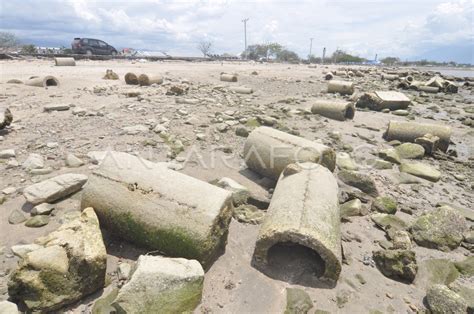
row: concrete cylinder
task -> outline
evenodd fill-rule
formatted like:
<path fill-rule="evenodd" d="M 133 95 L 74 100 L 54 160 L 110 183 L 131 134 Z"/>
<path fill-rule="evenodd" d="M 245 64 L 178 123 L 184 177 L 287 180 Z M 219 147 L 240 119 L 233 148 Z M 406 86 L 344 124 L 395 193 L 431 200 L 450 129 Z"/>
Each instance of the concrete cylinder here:
<path fill-rule="evenodd" d="M 58 58 L 54 58 L 55 64 L 57 66 L 76 66 L 75 59 L 71 57 L 66 57 L 62 58 L 56 57 Z"/>
<path fill-rule="evenodd" d="M 422 137 L 427 134 L 431 134 L 435 136 L 439 137 L 439 147 L 442 151 L 446 152 L 448 148 L 452 131 L 450 127 L 441 125 L 431 124 L 425 124 L 413 122 L 395 121 L 390 121 L 388 125 L 387 129 L 384 135 L 384 138 L 389 141 L 392 140 L 398 140 L 404 142 L 410 142 L 414 143 L 416 139 Z"/>
<path fill-rule="evenodd" d="M 7 107 L 4 111 L 0 111 L 0 130 L 4 129 L 5 128 L 11 124 L 13 120 L 13 116 L 11 112 Z"/>
<path fill-rule="evenodd" d="M 331 80 L 328 84 L 328 88 L 327 92 L 330 93 L 334 93 L 347 94 L 351 95 L 354 91 L 354 84 L 353 82 L 343 81 Z"/>
<path fill-rule="evenodd" d="M 347 119 L 353 119 L 355 114 L 355 108 L 353 103 L 347 102 L 338 101 L 322 100 L 318 100 L 312 105 L 311 112 L 314 114 L 318 114 L 323 116 L 329 118 L 336 120 L 343 121 Z"/>
<path fill-rule="evenodd" d="M 228 227 L 232 214 L 232 196 L 230 192 L 208 183 L 169 169 L 163 164 L 154 163 L 125 153 L 108 152 L 102 160 L 99 168 L 90 177 L 83 191 L 81 208 L 94 207 L 102 226 L 110 230 L 112 234 L 136 244 L 172 257 L 180 257 L 199 260 L 204 267 L 209 266 L 226 242 Z"/>
<path fill-rule="evenodd" d="M 326 74 L 325 75 L 325 80 L 332 80 L 334 77 L 334 75 L 330 72 Z"/>
<path fill-rule="evenodd" d="M 341 245 L 340 216 L 338 201 L 338 188 L 337 181 L 333 175 L 327 168 L 311 163 L 304 163 L 297 165 L 293 164 L 288 166 L 280 176 L 269 207 L 259 232 L 254 253 L 254 261 L 257 266 L 263 266 L 272 267 L 272 254 L 276 254 L 275 250 L 280 249 L 285 246 L 295 248 L 304 247 L 314 252 L 314 262 L 317 275 L 320 279 L 334 281 L 338 280 L 341 270 L 341 262 L 342 258 Z"/>
<path fill-rule="evenodd" d="M 258 127 L 249 134 L 244 145 L 244 159 L 248 167 L 254 171 L 262 175 L 272 179 L 277 180 L 287 165 L 298 162 L 311 162 L 320 164 L 333 171 L 335 167 L 336 157 L 334 150 L 328 146 L 318 143 L 268 127 Z"/>
<path fill-rule="evenodd" d="M 237 82 L 237 76 L 236 74 L 232 74 L 222 73 L 220 76 L 220 81 L 231 82 Z"/>
<path fill-rule="evenodd" d="M 127 73 L 126 74 L 124 78 L 126 83 L 126 84 L 131 85 L 138 85 L 139 83 L 137 75 L 133 73 L 129 72 Z"/>
<path fill-rule="evenodd" d="M 391 81 L 398 80 L 399 78 L 399 76 L 394 74 L 382 74 L 382 80 L 386 80 Z"/>
<path fill-rule="evenodd" d="M 430 86 L 420 85 L 418 86 L 416 86 L 416 90 L 428 93 L 438 93 L 439 91 L 439 87 Z"/>
<path fill-rule="evenodd" d="M 149 86 L 153 84 L 158 84 L 158 85 L 163 83 L 163 77 L 159 75 L 149 76 L 145 74 L 141 74 L 138 78 L 138 82 L 140 86 Z"/>
<path fill-rule="evenodd" d="M 244 86 L 239 86 L 237 87 L 231 87 L 230 90 L 236 93 L 241 94 L 251 94 L 253 93 L 253 89 L 252 88 L 242 87 Z"/>
<path fill-rule="evenodd" d="M 25 82 L 26 85 L 31 86 L 40 87 L 59 86 L 59 80 L 53 76 L 49 76 L 39 77 L 35 76 L 30 78 Z"/>

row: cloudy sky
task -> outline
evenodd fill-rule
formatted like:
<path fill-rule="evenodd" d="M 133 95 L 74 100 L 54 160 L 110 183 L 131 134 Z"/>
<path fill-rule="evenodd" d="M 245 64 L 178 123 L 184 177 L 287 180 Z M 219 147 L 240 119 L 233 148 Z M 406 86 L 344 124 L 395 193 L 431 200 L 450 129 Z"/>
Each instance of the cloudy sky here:
<path fill-rule="evenodd" d="M 244 47 L 243 24 L 241 20 L 248 17 L 248 43 L 278 42 L 302 56 L 308 56 L 310 39 L 313 38 L 313 53 L 320 57 L 325 46 L 329 54 L 339 48 L 372 60 L 377 52 L 379 57 L 394 56 L 410 60 L 424 58 L 441 61 L 474 62 L 473 0 L 365 0 L 249 0 L 243 1 L 221 0 L 139 0 L 135 1 L 89 0 L 26 0 L 16 1 L 0 0 L 0 30 L 14 32 L 24 43 L 32 43 L 42 46 L 69 46 L 74 37 L 89 37 L 102 39 L 117 48 L 129 47 L 166 52 L 173 55 L 199 55 L 196 45 L 200 40 L 212 40 L 214 53 L 240 53 Z"/>

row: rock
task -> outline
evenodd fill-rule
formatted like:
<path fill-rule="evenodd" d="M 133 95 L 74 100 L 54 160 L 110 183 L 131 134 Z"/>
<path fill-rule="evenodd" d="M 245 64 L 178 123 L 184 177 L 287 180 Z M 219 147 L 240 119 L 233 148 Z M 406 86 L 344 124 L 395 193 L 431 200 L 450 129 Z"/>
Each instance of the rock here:
<path fill-rule="evenodd" d="M 19 314 L 18 308 L 16 304 L 8 301 L 1 301 L 0 304 L 0 313 L 5 314 Z"/>
<path fill-rule="evenodd" d="M 11 250 L 13 254 L 21 258 L 25 258 L 27 254 L 35 250 L 42 248 L 43 247 L 37 244 L 26 244 L 24 245 L 15 245 L 11 247 Z"/>
<path fill-rule="evenodd" d="M 414 240 L 418 245 L 430 248 L 438 249 L 442 251 L 449 251 L 458 247 L 461 243 L 463 239 L 463 233 L 468 229 L 467 222 L 461 214 L 455 210 L 447 206 L 443 206 L 421 216 L 414 222 L 410 229 L 413 236 Z"/>
<path fill-rule="evenodd" d="M 30 154 L 24 162 L 23 161 L 22 167 L 27 170 L 39 169 L 44 168 L 44 160 L 42 156 L 38 154 L 34 153 Z"/>
<path fill-rule="evenodd" d="M 0 159 L 5 159 L 14 158 L 16 155 L 16 153 L 14 149 L 8 149 L 0 151 Z"/>
<path fill-rule="evenodd" d="M 46 202 L 50 203 L 65 197 L 80 190 L 87 180 L 88 179 L 86 175 L 78 174 L 63 174 L 41 182 L 31 185 L 24 189 L 23 194 L 28 202 L 34 205 Z"/>
<path fill-rule="evenodd" d="M 107 68 L 106 73 L 103 78 L 105 80 L 118 80 L 119 78 L 118 74 L 116 74 L 113 70 L 109 69 L 108 70 Z"/>
<path fill-rule="evenodd" d="M 414 283 L 417 286 L 425 289 L 435 284 L 439 284 L 448 285 L 457 279 L 460 275 L 454 263 L 447 259 L 429 259 L 420 263 L 418 273 Z"/>
<path fill-rule="evenodd" d="M 461 274 L 471 277 L 474 276 L 474 256 L 469 256 L 464 260 L 459 262 L 455 262 L 454 264 L 455 266 Z"/>
<path fill-rule="evenodd" d="M 73 154 L 69 153 L 70 154 L 67 154 L 65 161 L 67 167 L 74 168 L 80 167 L 80 166 L 84 165 L 84 162 Z"/>
<path fill-rule="evenodd" d="M 346 203 L 340 205 L 340 212 L 341 218 L 347 218 L 353 216 L 357 216 L 361 215 L 362 203 L 358 198 L 352 200 L 345 202 Z"/>
<path fill-rule="evenodd" d="M 451 313 L 455 314 L 460 313 L 467 313 L 468 306 L 466 301 L 460 296 L 456 293 L 444 285 L 432 285 L 427 291 L 426 298 L 426 302 L 429 308 L 433 313 L 438 314 Z"/>
<path fill-rule="evenodd" d="M 49 215 L 55 208 L 56 207 L 52 204 L 44 203 L 37 205 L 31 210 L 31 214 L 32 216 L 39 215 Z"/>
<path fill-rule="evenodd" d="M 418 144 L 410 143 L 403 143 L 395 148 L 395 149 L 400 157 L 406 159 L 420 159 L 424 157 L 425 151 L 424 147 Z"/>
<path fill-rule="evenodd" d="M 252 205 L 243 204 L 233 209 L 233 218 L 240 222 L 252 224 L 260 224 L 265 216 L 265 212 Z"/>
<path fill-rule="evenodd" d="M 390 149 L 385 149 L 380 151 L 378 156 L 389 162 L 395 163 L 397 164 L 401 164 L 401 159 L 396 149 L 392 148 L 388 148 Z"/>
<path fill-rule="evenodd" d="M 216 185 L 224 189 L 232 192 L 232 194 L 233 202 L 234 206 L 238 206 L 247 202 L 247 200 L 250 195 L 250 193 L 248 189 L 244 186 L 240 184 L 232 179 L 225 177 L 223 177 L 218 181 Z"/>
<path fill-rule="evenodd" d="M 286 288 L 287 296 L 287 302 L 286 309 L 284 314 L 306 314 L 312 307 L 313 309 L 313 304 L 310 297 L 304 290 L 296 288 Z"/>
<path fill-rule="evenodd" d="M 43 107 L 43 109 L 45 112 L 58 111 L 66 111 L 70 109 L 70 105 L 66 104 L 65 105 L 57 104 L 50 104 L 52 105 L 47 105 Z"/>
<path fill-rule="evenodd" d="M 344 152 L 340 152 L 336 154 L 336 164 L 340 170 L 356 170 L 359 168 L 358 167 L 353 160 L 349 154 Z"/>
<path fill-rule="evenodd" d="M 21 210 L 15 209 L 9 214 L 8 220 L 10 224 L 18 224 L 23 222 L 26 221 L 27 218 Z"/>
<path fill-rule="evenodd" d="M 247 128 L 242 126 L 240 126 L 236 128 L 235 133 L 237 136 L 244 137 L 248 137 L 249 133 L 249 132 Z"/>
<path fill-rule="evenodd" d="M 468 306 L 468 312 L 469 314 L 474 313 L 474 285 L 472 282 L 464 283 L 466 282 L 459 279 L 448 285 L 448 288 L 456 293 L 466 301 Z"/>
<path fill-rule="evenodd" d="M 374 161 L 372 165 L 373 167 L 374 168 L 378 170 L 392 169 L 393 168 L 392 163 L 389 162 L 384 160 L 378 159 L 374 160 Z"/>
<path fill-rule="evenodd" d="M 407 250 L 411 249 L 411 241 L 410 236 L 408 232 L 403 230 L 399 230 L 395 232 L 394 233 L 392 239 L 393 245 L 393 249 L 398 249 Z"/>
<path fill-rule="evenodd" d="M 38 216 L 34 216 L 30 218 L 25 222 L 25 226 L 33 228 L 38 228 L 47 225 L 49 222 L 49 216 L 39 215 Z"/>
<path fill-rule="evenodd" d="M 431 166 L 420 163 L 407 163 L 403 162 L 400 166 L 399 168 L 400 172 L 404 172 L 433 182 L 437 182 L 441 178 L 441 174 L 439 171 L 432 167 Z"/>
<path fill-rule="evenodd" d="M 8 187 L 4 189 L 1 192 L 6 195 L 10 195 L 16 192 L 18 190 L 14 187 Z"/>
<path fill-rule="evenodd" d="M 112 305 L 116 309 L 118 313 L 173 313 L 192 312 L 201 301 L 204 277 L 204 272 L 200 264 L 195 260 L 188 260 L 181 258 L 169 258 L 158 256 L 151 256 L 143 255 L 139 257 L 133 274 L 129 282 L 122 287 Z"/>
<path fill-rule="evenodd" d="M 104 286 L 106 270 L 106 252 L 101 233 L 98 220 L 92 208 L 88 208 L 65 223 L 55 231 L 46 236 L 38 238 L 34 243 L 42 247 L 28 253 L 25 258 L 21 260 L 11 275 L 8 284 L 8 292 L 13 301 L 23 301 L 29 311 L 50 312 L 77 301 L 83 297 L 96 291 Z"/>
<path fill-rule="evenodd" d="M 375 213 L 370 216 L 371 220 L 379 227 L 385 231 L 390 238 L 392 238 L 395 232 L 401 230 L 405 230 L 409 227 L 408 226 L 405 221 L 404 221 L 400 218 L 394 215 L 381 213 Z"/>
<path fill-rule="evenodd" d="M 419 184 L 423 183 L 423 180 L 422 180 L 417 177 L 410 174 L 401 172 L 395 176 L 399 183 L 400 184 Z"/>
<path fill-rule="evenodd" d="M 146 133 L 150 130 L 149 129 L 146 125 L 142 125 L 140 124 L 138 125 L 123 127 L 122 130 L 123 131 L 128 135 L 135 135 L 141 133 Z"/>
<path fill-rule="evenodd" d="M 374 181 L 368 174 L 364 174 L 359 172 L 347 170 L 342 170 L 338 172 L 338 176 L 341 180 L 343 182 L 348 185 L 355 187 L 359 189 L 363 192 L 371 196 L 375 197 L 379 194 Z"/>
<path fill-rule="evenodd" d="M 439 137 L 428 133 L 421 137 L 415 139 L 415 143 L 421 145 L 424 149 L 426 154 L 432 154 L 438 150 L 439 143 L 440 139 Z"/>
<path fill-rule="evenodd" d="M 380 196 L 375 199 L 372 204 L 372 211 L 376 211 L 382 213 L 391 214 L 395 214 L 397 210 L 397 204 L 396 200 L 391 197 L 387 196 Z"/>
<path fill-rule="evenodd" d="M 390 112 L 394 115 L 401 116 L 407 116 L 411 113 L 409 111 L 401 109 L 397 110 Z"/>
<path fill-rule="evenodd" d="M 410 250 L 379 250 L 373 252 L 373 258 L 378 269 L 387 277 L 392 279 L 399 280 L 411 283 L 415 278 L 418 268 L 417 266 L 415 252 Z"/>
<path fill-rule="evenodd" d="M 132 274 L 132 267 L 129 263 L 125 262 L 119 264 L 117 271 L 118 276 L 119 280 L 127 280 L 129 279 L 131 274 Z"/>
<path fill-rule="evenodd" d="M 98 299 L 95 302 L 91 310 L 91 314 L 109 314 L 116 313 L 116 309 L 111 305 L 113 301 L 114 301 L 118 294 L 119 290 L 118 288 L 113 287 L 113 288 L 109 290 L 104 292 L 102 296 Z"/>

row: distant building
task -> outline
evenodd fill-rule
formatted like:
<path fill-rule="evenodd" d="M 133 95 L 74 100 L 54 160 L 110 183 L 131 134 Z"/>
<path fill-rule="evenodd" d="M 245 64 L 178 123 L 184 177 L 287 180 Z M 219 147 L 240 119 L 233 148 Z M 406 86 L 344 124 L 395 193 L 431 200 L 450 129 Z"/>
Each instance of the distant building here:
<path fill-rule="evenodd" d="M 42 54 L 60 54 L 63 52 L 63 48 L 53 47 L 36 47 L 37 53 Z"/>

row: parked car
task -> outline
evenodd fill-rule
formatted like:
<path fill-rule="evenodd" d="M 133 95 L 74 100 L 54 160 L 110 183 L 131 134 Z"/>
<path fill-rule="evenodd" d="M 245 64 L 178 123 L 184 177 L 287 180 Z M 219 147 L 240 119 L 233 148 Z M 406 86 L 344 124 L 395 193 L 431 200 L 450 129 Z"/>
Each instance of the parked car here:
<path fill-rule="evenodd" d="M 73 53 L 79 54 L 94 55 L 117 55 L 117 50 L 112 46 L 103 41 L 97 39 L 87 38 L 74 38 L 74 39 L 71 45 Z"/>

